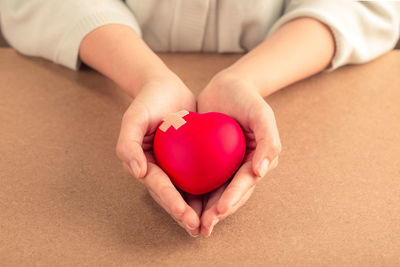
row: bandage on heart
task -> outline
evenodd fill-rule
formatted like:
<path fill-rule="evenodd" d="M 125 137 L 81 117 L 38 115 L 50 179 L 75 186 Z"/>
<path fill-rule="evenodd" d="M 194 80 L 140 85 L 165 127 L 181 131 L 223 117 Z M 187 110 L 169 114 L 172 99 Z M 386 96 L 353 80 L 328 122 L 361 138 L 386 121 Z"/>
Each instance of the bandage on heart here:
<path fill-rule="evenodd" d="M 166 132 L 172 125 L 176 130 L 178 129 L 186 123 L 186 121 L 183 117 L 190 113 L 189 112 L 185 110 L 181 110 L 181 111 L 174 113 L 169 114 L 163 121 L 159 128 L 161 131 Z"/>

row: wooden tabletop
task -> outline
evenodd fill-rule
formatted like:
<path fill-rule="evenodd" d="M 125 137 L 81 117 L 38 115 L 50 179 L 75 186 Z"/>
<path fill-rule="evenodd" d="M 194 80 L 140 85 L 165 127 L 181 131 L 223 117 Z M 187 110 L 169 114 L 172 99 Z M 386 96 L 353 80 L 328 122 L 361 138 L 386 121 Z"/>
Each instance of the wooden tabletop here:
<path fill-rule="evenodd" d="M 400 266 L 400 51 L 394 51 L 366 65 L 345 67 L 331 73 L 324 73 L 279 91 L 266 99 L 275 112 L 283 146 L 279 167 L 259 183 L 252 197 L 237 213 L 218 224 L 210 238 L 190 238 L 152 199 L 141 184 L 124 172 L 114 152 L 122 116 L 131 100 L 109 80 L 88 69 L 75 72 L 40 59 L 25 57 L 8 48 L 1 48 L 0 56 L 0 262 L 6 266 L 79 266 L 160 266 L 275 266 L 279 265 L 314 266 Z M 162 54 L 162 58 L 197 94 L 215 72 L 235 61 L 240 55 L 188 54 Z"/>

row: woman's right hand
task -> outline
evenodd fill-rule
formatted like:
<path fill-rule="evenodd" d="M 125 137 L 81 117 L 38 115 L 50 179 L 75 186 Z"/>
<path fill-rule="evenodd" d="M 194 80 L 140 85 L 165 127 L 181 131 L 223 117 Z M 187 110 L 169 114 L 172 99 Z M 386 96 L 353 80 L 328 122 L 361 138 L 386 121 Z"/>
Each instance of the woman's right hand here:
<path fill-rule="evenodd" d="M 173 75 L 172 77 L 157 79 L 147 83 L 141 88 L 131 104 L 123 116 L 119 139 L 116 149 L 116 153 L 121 160 L 125 170 L 145 185 L 153 199 L 169 213 L 173 219 L 191 235 L 194 236 L 199 235 L 200 219 L 202 208 L 202 201 L 200 197 L 194 196 L 177 190 L 165 172 L 156 164 L 152 149 L 154 136 L 156 129 L 159 124 L 168 114 L 182 110 L 195 111 L 196 107 L 195 97 L 179 78 Z"/>
<path fill-rule="evenodd" d="M 79 56 L 84 63 L 97 70 L 115 82 L 122 89 L 135 98 L 123 116 L 119 139 L 116 150 L 118 156 L 122 161 L 125 170 L 135 177 L 146 186 L 151 195 L 176 221 L 192 235 L 199 234 L 199 218 L 202 206 L 202 201 L 193 196 L 182 193 L 182 196 L 171 182 L 169 178 L 156 164 L 152 151 L 153 137 L 158 125 L 168 114 L 184 109 L 195 112 L 196 106 L 195 98 L 184 84 L 146 44 L 132 28 L 121 24 L 108 24 L 91 31 L 82 41 L 79 51 Z"/>

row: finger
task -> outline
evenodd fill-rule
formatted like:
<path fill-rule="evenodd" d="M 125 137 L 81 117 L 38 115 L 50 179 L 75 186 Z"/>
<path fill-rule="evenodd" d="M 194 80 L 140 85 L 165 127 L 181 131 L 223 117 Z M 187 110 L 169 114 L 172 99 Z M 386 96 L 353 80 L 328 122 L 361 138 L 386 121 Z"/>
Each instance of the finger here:
<path fill-rule="evenodd" d="M 244 203 L 251 194 L 251 192 L 248 196 L 248 192 L 254 190 L 255 186 L 260 179 L 259 177 L 255 176 L 251 168 L 250 162 L 246 162 L 236 174 L 221 197 L 218 203 L 218 207 L 217 207 L 219 220 L 228 216 L 236 211 L 241 205 L 238 205 L 238 203 Z M 276 167 L 278 163 L 278 158 L 275 158 L 270 165 L 270 170 Z"/>
<path fill-rule="evenodd" d="M 142 146 L 143 151 L 152 151 L 153 147 L 153 144 L 151 143 L 143 143 Z"/>
<path fill-rule="evenodd" d="M 207 203 L 206 211 L 203 214 L 201 220 L 202 220 L 201 233 L 204 236 L 208 237 L 211 233 L 215 224 L 221 221 L 227 217 L 233 214 L 241 207 L 245 204 L 255 190 L 255 185 L 253 185 L 243 196 L 237 203 L 230 208 L 223 214 L 219 214 L 217 210 L 218 210 L 217 205 L 219 203 L 218 200 L 221 200 L 221 196 L 227 189 L 215 193 L 218 194 L 211 196 L 211 201 Z"/>
<path fill-rule="evenodd" d="M 193 237 L 197 237 L 199 233 L 199 229 L 191 230 L 186 227 L 183 222 L 179 220 L 173 216 L 170 217 L 181 226 L 187 233 Z M 158 195 L 155 194 L 152 190 L 148 190 L 148 191 L 151 196 L 167 213 L 171 214 L 168 207 L 162 202 Z"/>
<path fill-rule="evenodd" d="M 251 161 L 254 155 L 254 150 L 248 149 L 247 150 L 244 157 L 243 162 Z"/>
<path fill-rule="evenodd" d="M 145 154 L 146 159 L 147 163 L 148 166 L 148 163 L 152 163 L 156 164 L 156 162 L 153 151 L 146 151 Z"/>
<path fill-rule="evenodd" d="M 145 143 L 152 143 L 152 141 L 154 138 L 155 134 L 154 133 L 144 136 L 143 141 Z"/>
<path fill-rule="evenodd" d="M 250 130 L 243 129 L 243 132 L 246 138 L 254 139 L 254 133 Z"/>
<path fill-rule="evenodd" d="M 249 140 L 247 141 L 246 142 L 246 148 L 251 150 L 256 148 L 257 142 L 254 140 Z"/>
<path fill-rule="evenodd" d="M 192 231 L 199 227 L 200 223 L 199 218 L 197 214 L 184 200 L 181 195 L 176 189 L 169 178 L 159 167 L 152 163 L 148 163 L 148 173 L 144 178 L 140 180 L 144 185 L 156 195 L 158 196 L 162 204 L 162 207 L 172 216 L 178 221 L 182 222 L 185 226 L 185 228 Z"/>
<path fill-rule="evenodd" d="M 258 182 L 259 178 L 254 173 L 251 165 L 251 161 L 247 161 L 242 165 L 233 178 L 223 193 L 221 197 L 218 202 L 217 209 L 218 215 L 224 215 L 235 206 L 254 185 Z"/>
<path fill-rule="evenodd" d="M 206 202 L 204 203 L 203 212 L 201 218 L 201 227 L 200 231 L 201 235 L 205 236 L 206 237 L 210 236 L 212 232 L 214 227 L 218 222 L 217 215 L 218 217 L 217 206 L 218 200 L 219 200 L 224 191 L 227 186 L 227 184 L 225 184 L 213 191 L 208 194 L 208 198 Z"/>
<path fill-rule="evenodd" d="M 119 138 L 117 143 L 116 152 L 118 156 L 122 161 L 127 163 L 136 178 L 141 178 L 145 175 L 147 171 L 147 167 L 146 158 L 143 151 L 142 145 L 143 139 L 147 129 L 148 125 L 148 117 L 146 109 L 136 105 L 134 101 L 125 113 L 122 120 Z"/>
<path fill-rule="evenodd" d="M 199 218 L 201 217 L 203 207 L 202 200 L 202 196 L 189 194 L 190 193 L 185 193 L 186 197 L 186 201 L 189 206 L 195 211 Z"/>
<path fill-rule="evenodd" d="M 224 214 L 217 216 L 220 222 L 221 221 L 227 217 L 233 214 L 240 208 L 245 204 L 250 197 L 254 191 L 256 186 L 255 185 L 251 187 L 240 200 L 238 203 L 231 208 Z"/>
<path fill-rule="evenodd" d="M 281 144 L 278 130 L 274 114 L 271 108 L 264 102 L 265 105 L 261 107 L 257 106 L 251 113 L 252 113 L 249 118 L 250 122 L 249 124 L 251 129 L 253 130 L 256 143 L 256 147 L 252 161 L 252 168 L 255 174 L 259 177 L 263 177 L 267 172 L 272 161 L 278 156 L 281 151 Z"/>
<path fill-rule="evenodd" d="M 131 169 L 126 162 L 122 162 L 123 168 L 125 171 L 126 172 L 132 176 L 134 176 L 134 175 Z"/>
<path fill-rule="evenodd" d="M 145 151 L 152 151 L 153 149 L 153 142 L 155 134 L 153 133 L 154 134 L 146 135 L 144 136 L 142 145 L 142 149 Z"/>

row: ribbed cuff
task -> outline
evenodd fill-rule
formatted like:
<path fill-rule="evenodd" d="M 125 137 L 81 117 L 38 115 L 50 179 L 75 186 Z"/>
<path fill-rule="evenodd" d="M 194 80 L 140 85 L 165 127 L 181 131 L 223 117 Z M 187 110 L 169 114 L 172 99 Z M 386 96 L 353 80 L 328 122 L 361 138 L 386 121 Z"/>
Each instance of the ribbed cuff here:
<path fill-rule="evenodd" d="M 79 50 L 81 42 L 87 34 L 99 27 L 109 24 L 120 24 L 128 26 L 135 30 L 137 34 L 141 35 L 141 31 L 139 26 L 132 14 L 132 17 L 123 15 L 119 13 L 102 11 L 103 12 L 97 12 L 81 19 L 69 29 L 60 41 L 53 58 L 54 62 L 75 70 L 79 69 L 81 62 L 79 56 Z"/>

